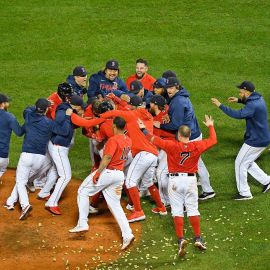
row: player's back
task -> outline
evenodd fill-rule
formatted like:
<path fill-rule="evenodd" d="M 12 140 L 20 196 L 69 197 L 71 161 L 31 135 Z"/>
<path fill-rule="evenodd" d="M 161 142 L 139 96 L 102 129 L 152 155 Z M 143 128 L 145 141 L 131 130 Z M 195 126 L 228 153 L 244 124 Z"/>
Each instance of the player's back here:
<path fill-rule="evenodd" d="M 105 146 L 104 155 L 109 154 L 113 157 L 107 167 L 108 169 L 112 169 L 123 170 L 124 166 L 124 164 L 128 158 L 128 154 L 131 148 L 132 142 L 130 138 L 124 134 L 120 134 L 110 137 Z"/>

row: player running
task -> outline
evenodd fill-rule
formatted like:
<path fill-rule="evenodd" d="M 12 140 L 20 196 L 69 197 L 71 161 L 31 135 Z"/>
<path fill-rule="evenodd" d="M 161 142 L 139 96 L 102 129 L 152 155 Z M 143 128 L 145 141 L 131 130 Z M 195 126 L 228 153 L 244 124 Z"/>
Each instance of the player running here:
<path fill-rule="evenodd" d="M 98 169 L 87 177 L 81 185 L 78 191 L 77 201 L 79 209 L 79 219 L 76 227 L 68 231 L 72 233 L 88 231 L 89 196 L 92 196 L 101 190 L 110 210 L 114 216 L 122 232 L 123 241 L 122 250 L 126 249 L 134 239 L 134 236 L 128 222 L 120 203 L 121 193 L 124 180 L 124 172 L 123 174 L 124 165 L 131 147 L 131 141 L 129 137 L 125 135 L 125 127 L 126 123 L 124 119 L 119 117 L 116 117 L 113 122 L 113 126 L 114 136 L 108 140 L 105 146 L 102 160 Z"/>
<path fill-rule="evenodd" d="M 198 162 L 201 154 L 217 143 L 216 133 L 215 132 L 213 119 L 205 114 L 205 120 L 204 124 L 209 128 L 210 135 L 208 139 L 190 142 L 191 130 L 188 126 L 183 125 L 179 127 L 177 136 L 179 141 L 165 140 L 158 137 L 151 135 L 145 127 L 144 123 L 140 119 L 138 122 L 139 126 L 148 140 L 158 147 L 166 151 L 169 171 L 169 187 L 168 187 L 172 213 L 178 239 L 179 250 L 178 253 L 180 257 L 184 256 L 186 252 L 185 249 L 188 243 L 184 236 L 184 206 L 186 207 L 187 213 L 195 236 L 194 243 L 195 247 L 201 250 L 205 250 L 206 247 L 201 238 L 200 227 L 200 214 L 198 210 L 198 195 L 196 174 L 198 170 Z"/>

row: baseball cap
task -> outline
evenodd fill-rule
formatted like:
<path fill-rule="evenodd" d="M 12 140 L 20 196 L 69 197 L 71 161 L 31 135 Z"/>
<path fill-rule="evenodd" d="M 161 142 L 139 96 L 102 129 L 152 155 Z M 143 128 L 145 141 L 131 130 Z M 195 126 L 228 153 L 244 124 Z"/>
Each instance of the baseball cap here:
<path fill-rule="evenodd" d="M 11 101 L 10 100 L 10 98 L 3 94 L 0 94 L 0 104 L 3 103 Z"/>
<path fill-rule="evenodd" d="M 172 87 L 174 86 L 178 86 L 180 85 L 180 81 L 175 77 L 170 77 L 166 79 L 165 89 L 166 88 Z"/>
<path fill-rule="evenodd" d="M 135 80 L 131 82 L 130 85 L 130 92 L 134 94 L 138 94 L 139 92 L 143 87 L 142 83 L 138 80 Z"/>
<path fill-rule="evenodd" d="M 80 96 L 76 95 L 72 95 L 74 96 L 71 96 L 70 103 L 71 105 L 78 106 L 83 106 L 84 104 L 83 105 L 83 100 Z"/>
<path fill-rule="evenodd" d="M 141 97 L 135 95 L 131 97 L 130 100 L 129 104 L 134 106 L 137 107 L 142 105 L 143 103 L 143 101 Z"/>
<path fill-rule="evenodd" d="M 155 95 L 151 97 L 150 102 L 150 103 L 154 103 L 156 105 L 161 107 L 165 107 L 166 101 L 164 97 L 160 95 Z"/>
<path fill-rule="evenodd" d="M 73 72 L 73 76 L 76 76 L 85 77 L 88 73 L 84 67 L 82 66 L 78 66 L 74 68 Z"/>
<path fill-rule="evenodd" d="M 114 60 L 109 60 L 106 64 L 106 68 L 110 69 L 117 70 L 119 69 L 119 65 L 118 61 Z"/>
<path fill-rule="evenodd" d="M 40 113 L 44 113 L 48 107 L 52 106 L 51 105 L 50 101 L 44 98 L 41 98 L 37 100 L 35 104 L 36 110 L 36 112 Z"/>
<path fill-rule="evenodd" d="M 153 85 L 154 88 L 161 88 L 165 87 L 166 83 L 166 79 L 164 78 L 160 78 L 156 80 Z"/>
<path fill-rule="evenodd" d="M 162 78 L 168 79 L 170 77 L 177 77 L 175 72 L 171 70 L 169 70 L 165 71 L 162 75 Z"/>
<path fill-rule="evenodd" d="M 252 82 L 248 81 L 243 81 L 241 84 L 236 86 L 237 88 L 246 90 L 252 92 L 254 92 L 255 88 L 254 84 Z"/>

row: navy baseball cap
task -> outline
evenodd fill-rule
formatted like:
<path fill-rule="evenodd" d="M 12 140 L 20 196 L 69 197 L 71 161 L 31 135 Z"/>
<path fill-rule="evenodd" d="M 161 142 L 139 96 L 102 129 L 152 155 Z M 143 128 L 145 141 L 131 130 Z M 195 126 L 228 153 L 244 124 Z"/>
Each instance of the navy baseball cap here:
<path fill-rule="evenodd" d="M 160 78 L 156 80 L 153 85 L 154 88 L 164 88 L 166 84 L 166 79 L 164 78 Z"/>
<path fill-rule="evenodd" d="M 85 77 L 88 73 L 84 67 L 82 66 L 78 66 L 74 68 L 73 72 L 73 76 L 76 76 Z"/>
<path fill-rule="evenodd" d="M 176 87 L 180 85 L 180 81 L 175 77 L 170 77 L 166 79 L 166 81 L 165 88 L 169 88 L 175 86 L 176 86 Z"/>
<path fill-rule="evenodd" d="M 0 104 L 3 103 L 9 102 L 11 99 L 7 96 L 3 94 L 0 94 Z"/>
<path fill-rule="evenodd" d="M 78 106 L 82 106 L 84 105 L 83 100 L 80 96 L 76 95 L 72 95 L 74 96 L 71 96 L 70 103 L 71 105 Z"/>
<path fill-rule="evenodd" d="M 142 105 L 143 103 L 143 102 L 142 98 L 136 95 L 135 95 L 131 97 L 130 100 L 129 104 L 134 106 L 137 107 Z"/>
<path fill-rule="evenodd" d="M 177 77 L 175 72 L 171 70 L 169 70 L 165 71 L 162 75 L 162 78 L 168 79 L 170 77 Z"/>
<path fill-rule="evenodd" d="M 237 88 L 246 90 L 252 92 L 254 92 L 255 88 L 254 84 L 252 82 L 248 81 L 243 81 L 241 84 L 236 86 Z"/>
<path fill-rule="evenodd" d="M 36 112 L 40 113 L 44 113 L 48 107 L 52 106 L 51 105 L 50 101 L 45 98 L 41 98 L 37 100 L 35 104 L 36 110 Z"/>
<path fill-rule="evenodd" d="M 156 105 L 164 108 L 166 103 L 166 101 L 164 97 L 160 95 L 155 95 L 151 97 L 150 102 L 151 103 L 155 104 Z"/>
<path fill-rule="evenodd" d="M 139 92 L 143 87 L 142 83 L 138 80 L 135 80 L 131 82 L 130 85 L 130 92 L 134 94 L 138 94 Z"/>
<path fill-rule="evenodd" d="M 106 64 L 106 68 L 114 70 L 119 70 L 119 65 L 118 61 L 114 60 L 109 60 Z"/>

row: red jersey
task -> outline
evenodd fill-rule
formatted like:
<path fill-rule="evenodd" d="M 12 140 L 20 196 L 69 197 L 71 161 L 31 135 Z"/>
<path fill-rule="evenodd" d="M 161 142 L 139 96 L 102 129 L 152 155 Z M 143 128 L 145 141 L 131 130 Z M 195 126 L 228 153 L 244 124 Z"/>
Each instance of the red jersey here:
<path fill-rule="evenodd" d="M 144 108 L 138 108 L 138 109 L 130 111 L 125 111 L 115 110 L 106 112 L 100 115 L 100 117 L 105 118 L 110 118 L 118 116 L 124 118 L 127 124 L 127 128 L 130 139 L 131 138 L 132 142 L 132 146 L 131 151 L 133 156 L 136 156 L 139 152 L 144 151 L 149 152 L 157 156 L 158 155 L 157 148 L 148 140 L 147 139 L 140 129 L 137 122 L 139 118 L 143 121 L 146 126 L 147 130 L 152 133 L 153 133 L 153 118 L 151 114 Z"/>
<path fill-rule="evenodd" d="M 174 132 L 170 132 L 166 130 L 164 130 L 157 128 L 154 127 L 153 134 L 156 136 L 166 139 L 176 139 L 176 133 Z M 165 110 L 160 112 L 158 115 L 154 116 L 154 121 L 159 121 L 157 122 L 163 123 L 163 117 L 168 114 L 168 107 L 167 104 Z"/>
<path fill-rule="evenodd" d="M 128 158 L 128 154 L 131 148 L 131 139 L 127 136 L 123 134 L 117 134 L 119 135 L 115 135 L 109 139 L 105 145 L 103 155 L 107 155 L 113 157 L 108 165 L 107 168 L 108 169 L 114 170 L 114 169 L 123 171 L 125 162 Z"/>
<path fill-rule="evenodd" d="M 87 120 L 81 117 L 74 113 L 72 113 L 71 116 L 71 122 L 75 125 L 81 127 L 92 127 L 100 124 L 104 122 L 105 120 L 101 118 L 96 118 L 88 120 Z"/>
<path fill-rule="evenodd" d="M 107 119 L 106 121 L 101 124 L 99 128 L 99 132 L 97 133 L 96 140 L 99 142 L 103 142 L 101 141 L 108 140 L 110 138 L 114 136 L 113 129 L 113 120 L 111 119 Z"/>
<path fill-rule="evenodd" d="M 88 118 L 94 118 L 94 115 L 92 109 L 92 105 L 91 104 L 87 106 L 84 111 L 83 117 Z"/>
<path fill-rule="evenodd" d="M 49 96 L 48 99 L 52 104 L 49 108 L 47 113 L 46 116 L 51 119 L 55 119 L 56 110 L 57 106 L 61 104 L 62 102 L 62 100 L 57 93 L 58 92 L 55 92 Z"/>
<path fill-rule="evenodd" d="M 150 91 L 153 91 L 153 85 L 156 80 L 156 79 L 147 73 L 145 73 L 145 75 L 140 79 L 138 79 L 136 74 L 132 75 L 131 76 L 127 78 L 126 83 L 126 84 L 128 88 L 129 90 L 130 88 L 130 83 L 135 80 L 139 80 L 142 84 L 144 88 Z"/>
<path fill-rule="evenodd" d="M 161 138 L 153 136 L 149 134 L 146 136 L 150 141 L 153 137 L 153 144 L 166 151 L 167 155 L 168 169 L 170 173 L 196 173 L 198 170 L 198 161 L 201 154 L 211 147 L 217 143 L 217 139 L 215 130 L 213 126 L 210 126 L 209 129 L 210 134 L 208 139 L 205 139 L 200 141 L 196 141 L 185 143 L 177 141 L 167 140 L 162 140 Z"/>

